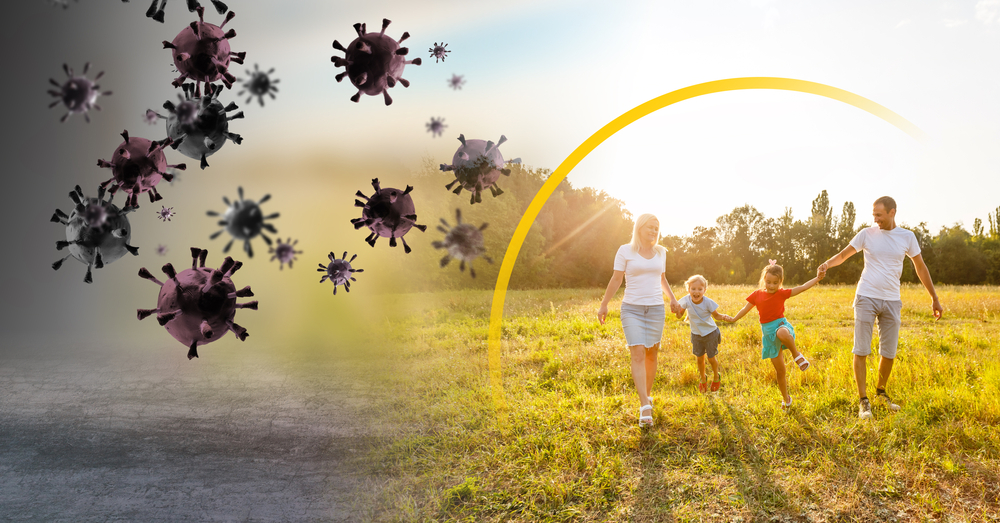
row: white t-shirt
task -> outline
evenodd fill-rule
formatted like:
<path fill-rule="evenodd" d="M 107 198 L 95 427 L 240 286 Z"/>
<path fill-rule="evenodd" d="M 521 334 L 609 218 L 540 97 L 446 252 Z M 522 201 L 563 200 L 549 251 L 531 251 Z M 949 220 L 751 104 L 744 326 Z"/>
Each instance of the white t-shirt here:
<path fill-rule="evenodd" d="M 860 252 L 864 252 L 864 268 L 855 294 L 876 299 L 891 301 L 900 301 L 900 280 L 905 256 L 913 257 L 922 253 L 914 232 L 897 226 L 891 230 L 882 230 L 876 225 L 861 230 L 851 241 L 850 245 Z"/>
<path fill-rule="evenodd" d="M 655 247 L 653 259 L 647 259 L 634 252 L 630 244 L 625 244 L 618 249 L 614 264 L 614 271 L 625 271 L 626 288 L 622 303 L 647 306 L 664 304 L 663 296 L 660 285 L 661 276 L 665 271 L 665 249 Z"/>
<path fill-rule="evenodd" d="M 702 297 L 701 303 L 695 304 L 689 294 L 685 296 L 678 301 L 679 305 L 687 310 L 690 325 L 692 333 L 701 336 L 705 336 L 712 333 L 718 328 L 712 316 L 712 312 L 718 308 L 717 303 L 705 296 Z"/>

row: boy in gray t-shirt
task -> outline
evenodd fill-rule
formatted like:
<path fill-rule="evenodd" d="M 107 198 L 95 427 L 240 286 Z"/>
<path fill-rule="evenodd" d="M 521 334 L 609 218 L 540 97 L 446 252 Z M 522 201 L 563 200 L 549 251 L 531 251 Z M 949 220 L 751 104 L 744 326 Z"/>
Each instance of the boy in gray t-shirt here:
<path fill-rule="evenodd" d="M 700 376 L 699 391 L 705 393 L 708 389 L 706 367 L 705 363 L 706 355 L 714 373 L 714 379 L 711 385 L 711 392 L 718 391 L 721 383 L 717 358 L 718 346 L 721 341 L 721 334 L 714 320 L 731 321 L 731 317 L 717 312 L 718 304 L 704 295 L 707 288 L 707 281 L 702 275 L 694 275 L 684 283 L 689 294 L 678 300 L 679 305 L 687 312 L 691 330 L 692 352 L 696 357 Z M 685 311 L 681 311 L 676 314 L 679 319 L 683 317 Z"/>

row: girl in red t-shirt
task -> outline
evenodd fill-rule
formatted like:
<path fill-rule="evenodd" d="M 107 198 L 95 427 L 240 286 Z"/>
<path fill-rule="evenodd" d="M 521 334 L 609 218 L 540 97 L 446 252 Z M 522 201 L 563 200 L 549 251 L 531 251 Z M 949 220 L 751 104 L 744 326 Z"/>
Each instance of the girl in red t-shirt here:
<path fill-rule="evenodd" d="M 747 304 L 729 322 L 736 322 L 756 306 L 759 314 L 762 332 L 762 359 L 770 359 L 775 369 L 778 386 L 783 398 L 782 407 L 787 409 L 793 401 L 787 391 L 784 361 L 779 350 L 786 348 L 791 352 L 794 361 L 803 372 L 811 365 L 802 353 L 796 350 L 794 328 L 784 317 L 784 304 L 787 299 L 810 288 L 825 277 L 825 271 L 817 271 L 816 277 L 801 285 L 791 289 L 785 289 L 781 287 L 783 280 L 783 268 L 770 259 L 770 264 L 762 270 L 759 289 L 746 298 Z"/>

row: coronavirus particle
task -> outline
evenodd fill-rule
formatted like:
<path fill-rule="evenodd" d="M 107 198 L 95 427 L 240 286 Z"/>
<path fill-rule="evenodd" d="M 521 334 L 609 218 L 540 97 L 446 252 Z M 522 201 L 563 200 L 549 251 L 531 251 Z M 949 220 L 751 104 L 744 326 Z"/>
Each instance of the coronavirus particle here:
<path fill-rule="evenodd" d="M 157 255 L 161 256 L 165 256 L 166 255 L 168 251 L 168 247 L 166 245 L 160 244 L 156 247 L 156 251 Z"/>
<path fill-rule="evenodd" d="M 276 85 L 281 80 L 270 77 L 276 69 L 272 68 L 265 72 L 258 69 L 258 64 L 254 64 L 254 70 L 247 79 L 243 80 L 243 89 L 238 93 L 239 97 L 246 93 L 250 93 L 246 101 L 249 104 L 253 97 L 257 96 L 261 107 L 264 107 L 264 96 L 269 95 L 272 100 L 275 99 L 274 93 L 278 92 Z"/>
<path fill-rule="evenodd" d="M 279 269 L 283 269 L 283 265 L 287 263 L 291 269 L 298 253 L 300 255 L 303 251 L 294 250 L 294 246 L 298 243 L 298 240 L 293 241 L 290 237 L 285 243 L 279 237 L 277 240 L 277 245 L 270 248 L 268 252 L 273 254 L 269 261 L 278 260 L 280 264 Z"/>
<path fill-rule="evenodd" d="M 351 220 L 355 228 L 367 227 L 373 232 L 364 240 L 374 247 L 378 237 L 388 237 L 390 247 L 396 247 L 396 238 L 401 239 L 406 253 L 410 253 L 411 249 L 403 237 L 413 226 L 422 231 L 426 231 L 426 225 L 419 225 L 415 223 L 417 218 L 412 198 L 409 194 L 414 188 L 408 185 L 404 191 L 393 188 L 382 189 L 377 178 L 371 181 L 375 191 L 371 197 L 367 197 L 359 190 L 355 195 L 365 199 L 366 203 L 356 199 L 355 206 L 363 208 L 361 218 L 356 218 Z"/>
<path fill-rule="evenodd" d="M 503 134 L 497 143 L 476 139 L 466 140 L 463 134 L 458 138 L 462 145 L 457 150 L 453 157 L 452 165 L 440 164 L 440 171 L 454 171 L 457 179 L 446 185 L 447 190 L 458 184 L 453 192 L 458 195 L 463 188 L 473 193 L 470 198 L 470 204 L 481 202 L 481 193 L 483 189 L 489 188 L 494 198 L 504 192 L 495 184 L 501 174 L 509 177 L 511 170 L 504 167 L 504 160 L 498 147 L 507 140 Z M 516 159 L 511 162 L 519 163 L 521 159 Z"/>
<path fill-rule="evenodd" d="M 152 0 L 151 4 L 146 13 L 146 17 L 150 18 L 161 23 L 164 23 L 164 9 L 168 0 Z M 228 8 L 224 3 L 218 0 L 211 0 L 211 2 L 219 14 L 225 14 Z M 200 6 L 199 0 L 187 0 L 187 7 L 190 12 L 195 12 Z M 126 4 L 130 0 L 121 0 Z"/>
<path fill-rule="evenodd" d="M 56 241 L 57 250 L 69 248 L 69 254 L 51 265 L 56 271 L 70 255 L 88 267 L 84 281 L 92 284 L 92 268 L 100 268 L 119 259 L 127 252 L 138 256 L 138 248 L 129 245 L 130 237 L 130 225 L 126 214 L 134 210 L 130 207 L 119 208 L 111 202 L 113 194 L 104 202 L 105 188 L 99 188 L 97 198 L 85 198 L 79 185 L 68 195 L 76 205 L 69 215 L 57 208 L 50 221 L 66 225 L 66 241 Z"/>
<path fill-rule="evenodd" d="M 60 121 L 65 122 L 71 114 L 82 114 L 86 121 L 91 122 L 88 113 L 91 109 L 102 110 L 96 102 L 98 97 L 112 95 L 111 91 L 100 92 L 100 87 L 96 82 L 103 76 L 104 71 L 99 72 L 92 81 L 86 75 L 91 63 L 87 62 L 84 66 L 81 76 L 76 76 L 73 69 L 66 64 L 63 65 L 63 69 L 68 79 L 62 84 L 52 78 L 49 82 L 59 90 L 50 89 L 48 93 L 56 99 L 49 105 L 49 109 L 62 104 L 68 112 L 61 117 Z"/>
<path fill-rule="evenodd" d="M 237 144 L 242 144 L 242 136 L 229 132 L 229 121 L 245 117 L 243 111 L 230 115 L 226 114 L 235 110 L 239 107 L 232 102 L 225 106 L 217 99 L 222 87 L 206 84 L 204 97 L 194 93 L 194 87 L 190 84 L 183 84 L 184 96 L 178 95 L 179 103 L 175 104 L 168 100 L 162 106 L 169 111 L 170 115 L 166 116 L 153 112 L 156 117 L 166 119 L 166 130 L 172 142 L 171 147 L 190 158 L 199 160 L 201 169 L 208 167 L 207 157 L 221 149 L 228 139 Z"/>
<path fill-rule="evenodd" d="M 210 82 L 221 81 L 227 88 L 231 88 L 236 78 L 227 70 L 231 61 L 242 64 L 245 57 L 245 52 L 232 52 L 228 41 L 236 36 L 235 30 L 231 29 L 227 32 L 223 32 L 222 27 L 236 15 L 233 11 L 229 11 L 221 25 L 217 26 L 203 21 L 204 7 L 196 6 L 199 22 L 193 22 L 178 33 L 172 42 L 163 41 L 163 48 L 172 50 L 174 64 L 180 74 L 172 83 L 177 88 L 190 78 L 196 83 L 195 92 L 200 96 L 200 82 Z"/>
<path fill-rule="evenodd" d="M 112 178 L 102 183 L 101 188 L 111 184 L 111 194 L 114 195 L 120 188 L 131 195 L 126 200 L 126 206 L 138 208 L 138 195 L 147 191 L 151 202 L 162 199 L 155 187 L 163 179 L 170 181 L 173 177 L 167 169 L 170 168 L 182 170 L 186 168 L 185 164 L 167 165 L 162 148 L 173 141 L 169 138 L 161 142 L 153 141 L 143 138 L 129 136 L 127 130 L 121 133 L 124 139 L 112 156 L 111 162 L 99 158 L 97 166 L 112 169 Z"/>
<path fill-rule="evenodd" d="M 460 90 L 465 83 L 464 76 L 462 75 L 453 74 L 452 77 L 447 80 L 448 86 L 455 90 Z"/>
<path fill-rule="evenodd" d="M 208 251 L 191 247 L 193 261 L 191 268 L 177 273 L 171 263 L 164 264 L 162 271 L 168 278 L 165 282 L 158 281 L 144 266 L 138 271 L 139 276 L 161 285 L 156 309 L 137 309 L 137 316 L 140 321 L 155 313 L 158 321 L 174 338 L 189 348 L 188 359 L 198 357 L 197 346 L 206 344 L 221 338 L 227 331 L 231 331 L 243 342 L 248 336 L 246 329 L 235 323 L 234 319 L 237 309 L 245 308 L 257 310 L 259 302 L 236 303 L 237 298 L 254 296 L 249 285 L 238 291 L 230 278 L 243 264 L 227 256 L 219 269 L 205 268 Z"/>
<path fill-rule="evenodd" d="M 272 233 L 278 233 L 273 225 L 266 223 L 266 220 L 277 218 L 281 215 L 277 212 L 267 216 L 262 215 L 260 205 L 269 200 L 272 195 L 266 194 L 257 202 L 250 200 L 245 200 L 242 187 L 238 187 L 239 200 L 231 202 L 227 197 L 223 197 L 223 201 L 228 207 L 218 225 L 225 227 L 211 235 L 209 239 L 215 239 L 224 231 L 229 232 L 232 238 L 222 251 L 227 254 L 235 240 L 240 240 L 244 241 L 244 250 L 249 257 L 253 258 L 253 252 L 250 240 L 257 236 L 261 236 L 269 247 L 273 242 L 262 230 L 266 230 Z M 207 211 L 208 216 L 220 216 L 216 211 Z"/>
<path fill-rule="evenodd" d="M 356 281 L 352 274 L 365 271 L 362 269 L 354 269 L 351 264 L 358 255 L 354 254 L 349 261 L 346 257 L 348 253 L 345 251 L 341 259 L 337 259 L 333 252 L 329 253 L 328 258 L 330 261 L 329 265 L 319 264 L 318 272 L 325 272 L 320 281 L 320 284 L 328 280 L 334 284 L 333 294 L 336 295 L 337 291 L 337 286 L 343 285 L 346 292 L 350 292 L 350 282 Z"/>
<path fill-rule="evenodd" d="M 433 46 L 429 48 L 430 56 L 431 57 L 435 58 L 435 64 L 439 61 L 444 61 L 448 52 L 449 54 L 451 51 L 446 49 L 448 44 L 443 42 L 439 45 L 436 41 Z"/>
<path fill-rule="evenodd" d="M 489 225 L 485 222 L 478 228 L 471 224 L 462 222 L 460 209 L 456 209 L 457 226 L 451 227 L 445 219 L 440 220 L 443 225 L 439 225 L 437 229 L 446 234 L 444 241 L 436 241 L 431 244 L 436 249 L 446 249 L 447 253 L 440 261 L 440 266 L 444 267 L 450 262 L 452 258 L 460 260 L 460 270 L 464 272 L 465 267 L 468 262 L 470 275 L 474 278 L 476 277 L 475 271 L 472 265 L 472 261 L 480 256 L 492 265 L 493 260 L 485 255 L 484 238 L 481 232 Z"/>
<path fill-rule="evenodd" d="M 409 87 L 409 82 L 401 76 L 406 64 L 421 65 L 421 59 L 405 60 L 409 48 L 398 45 L 411 36 L 405 31 L 398 41 L 383 34 L 391 21 L 383 18 L 381 33 L 367 33 L 365 24 L 359 23 L 353 24 L 358 36 L 346 48 L 334 39 L 333 48 L 345 52 L 345 58 L 334 56 L 330 59 L 336 67 L 345 67 L 345 72 L 338 74 L 335 79 L 339 82 L 347 75 L 353 84 L 360 90 L 350 98 L 353 102 L 359 102 L 361 93 L 372 96 L 382 93 L 386 105 L 390 105 L 392 101 L 387 89 L 394 87 L 398 81 L 405 87 Z"/>
<path fill-rule="evenodd" d="M 428 132 L 432 132 L 435 137 L 442 135 L 443 132 L 447 125 L 443 124 L 444 118 L 436 118 L 432 117 L 430 122 L 426 124 L 427 130 Z"/>
<path fill-rule="evenodd" d="M 176 212 L 173 211 L 173 207 L 167 209 L 165 206 L 161 206 L 161 210 L 156 212 L 157 218 L 164 222 L 171 221 L 172 217 L 176 215 Z"/>

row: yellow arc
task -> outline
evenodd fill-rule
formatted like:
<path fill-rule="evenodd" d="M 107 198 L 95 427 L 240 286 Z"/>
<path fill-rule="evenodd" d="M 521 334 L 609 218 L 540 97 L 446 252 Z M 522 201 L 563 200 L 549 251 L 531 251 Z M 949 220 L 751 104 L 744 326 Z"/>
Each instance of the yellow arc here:
<path fill-rule="evenodd" d="M 745 77 L 719 80 L 698 84 L 676 90 L 650 100 L 624 113 L 607 124 L 592 135 L 573 151 L 550 176 L 531 202 L 515 230 L 501 265 L 494 292 L 488 337 L 488 360 L 493 402 L 501 425 L 506 422 L 507 407 L 502 384 L 501 360 L 501 327 L 506 294 L 513 268 L 517 257 L 529 230 L 543 206 L 559 184 L 577 164 L 598 146 L 621 129 L 647 115 L 672 104 L 703 95 L 727 91 L 754 89 L 770 89 L 794 91 L 818 95 L 843 102 L 883 119 L 918 140 L 923 140 L 926 136 L 919 128 L 898 114 L 866 98 L 838 88 L 819 83 L 795 79 L 772 77 Z"/>

